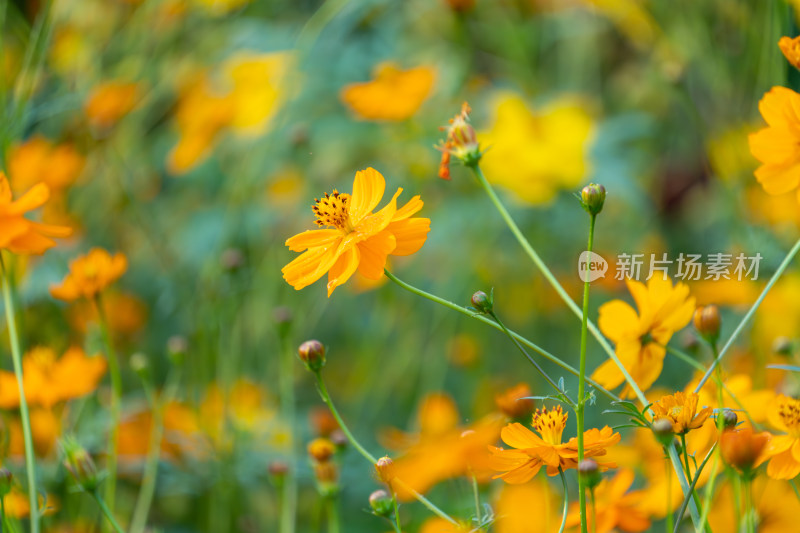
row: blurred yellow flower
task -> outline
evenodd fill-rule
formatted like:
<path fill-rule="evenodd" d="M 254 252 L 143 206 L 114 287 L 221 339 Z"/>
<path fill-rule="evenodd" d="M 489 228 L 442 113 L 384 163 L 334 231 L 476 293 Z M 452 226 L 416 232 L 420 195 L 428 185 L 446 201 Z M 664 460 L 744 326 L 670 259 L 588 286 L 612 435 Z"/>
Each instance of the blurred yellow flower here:
<path fill-rule="evenodd" d="M 791 38 L 787 36 L 782 36 L 778 42 L 778 46 L 790 64 L 796 68 L 800 69 L 800 37 Z"/>
<path fill-rule="evenodd" d="M 725 181 L 735 181 L 740 177 L 751 173 L 755 166 L 755 162 L 748 149 L 748 137 L 752 129 L 752 125 L 747 124 L 730 127 L 713 136 L 707 143 L 707 151 L 710 165 L 716 176 Z"/>
<path fill-rule="evenodd" d="M 800 95 L 790 89 L 776 86 L 766 93 L 759 103 L 759 111 L 769 126 L 749 135 L 750 151 L 761 164 L 755 172 L 756 178 L 768 194 L 776 195 L 795 190 L 800 182 Z"/>
<path fill-rule="evenodd" d="M 797 530 L 797 521 L 800 514 L 800 503 L 794 493 L 786 482 L 782 482 L 763 477 L 758 477 L 753 482 L 751 490 L 758 533 L 784 533 Z M 740 531 L 741 519 L 741 503 L 734 500 L 738 492 L 731 489 L 730 481 L 724 481 L 710 506 L 708 522 L 712 530 L 716 533 L 734 533 Z"/>
<path fill-rule="evenodd" d="M 117 80 L 113 80 L 99 85 L 93 89 L 89 95 L 85 104 L 85 111 L 90 124 L 94 127 L 101 130 L 111 128 L 123 117 L 133 110 L 141 96 L 141 89 L 139 84 Z"/>
<path fill-rule="evenodd" d="M 233 383 L 229 390 L 225 391 L 219 384 L 215 383 L 209 386 L 199 408 L 199 421 L 201 429 L 208 435 L 218 450 L 226 450 L 230 449 L 238 435 L 249 434 L 258 437 L 264 436 L 269 428 L 269 424 L 275 417 L 275 409 L 268 405 L 266 391 L 260 386 L 245 379 L 239 379 Z M 270 436 L 276 437 L 275 431 Z M 272 444 L 282 444 L 276 441 Z"/>
<path fill-rule="evenodd" d="M 285 244 L 293 251 L 303 253 L 282 269 L 284 279 L 297 290 L 304 288 L 328 273 L 327 291 L 329 298 L 336 287 L 346 282 L 356 270 L 369 279 L 381 279 L 388 255 L 410 255 L 419 250 L 425 242 L 430 226 L 430 220 L 426 218 L 410 218 L 424 206 L 419 196 L 415 196 L 404 206 L 398 209 L 395 203 L 403 188 L 398 190 L 388 204 L 377 213 L 373 212 L 385 192 L 385 178 L 372 167 L 356 173 L 352 195 L 340 193 L 327 194 L 312 207 L 317 219 L 315 223 L 319 226 L 330 226 L 330 229 L 309 230 L 288 239 Z"/>
<path fill-rule="evenodd" d="M 634 481 L 634 470 L 622 469 L 612 478 L 601 481 L 594 490 L 595 503 L 593 511 L 587 516 L 589 530 L 599 533 L 608 533 L 616 529 L 626 532 L 635 532 L 646 531 L 650 526 L 650 516 L 641 506 L 644 494 L 642 491 L 627 492 L 630 488 Z M 573 527 L 580 524 L 580 507 L 573 502 L 567 520 L 567 527 Z M 596 524 L 592 523 L 596 516 Z"/>
<path fill-rule="evenodd" d="M 59 358 L 53 349 L 46 347 L 36 347 L 26 353 L 23 359 L 23 381 L 26 398 L 29 405 L 49 408 L 58 403 L 83 396 L 95 390 L 106 369 L 106 360 L 99 356 L 88 357 L 80 347 L 71 347 Z M 19 389 L 15 386 L 16 380 L 14 372 L 0 371 L 0 407 L 8 409 L 19 406 Z"/>
<path fill-rule="evenodd" d="M 129 293 L 116 291 L 110 291 L 104 295 L 103 302 L 109 329 L 116 334 L 123 336 L 132 336 L 141 330 L 147 318 L 147 309 L 145 303 L 135 295 Z M 71 326 L 80 333 L 86 334 L 90 323 L 97 323 L 99 319 L 96 306 L 91 302 L 84 300 L 78 300 L 68 309 L 68 318 Z"/>
<path fill-rule="evenodd" d="M 615 343 L 617 356 L 640 388 L 647 391 L 661 373 L 666 345 L 674 333 L 687 325 L 692 318 L 695 308 L 695 299 L 689 296 L 689 288 L 681 282 L 673 287 L 671 282 L 656 274 L 646 284 L 628 279 L 627 286 L 639 309 L 638 315 L 630 305 L 620 300 L 613 300 L 602 305 L 599 311 L 599 326 L 602 332 Z M 624 377 L 615 363 L 609 359 L 592 373 L 592 378 L 605 388 L 612 389 L 623 383 Z M 627 383 L 621 393 L 622 399 L 635 396 Z"/>
<path fill-rule="evenodd" d="M 667 419 L 672 425 L 672 429 L 675 434 L 683 435 L 694 429 L 700 428 L 706 421 L 712 413 L 712 407 L 703 407 L 698 413 L 697 409 L 699 398 L 699 394 L 689 393 L 685 393 L 679 391 L 672 395 L 663 396 L 660 400 L 654 403 L 651 407 L 654 420 Z"/>
<path fill-rule="evenodd" d="M 512 484 L 519 484 L 527 482 L 537 474 L 542 466 L 546 466 L 548 476 L 558 475 L 559 471 L 577 467 L 578 449 L 577 438 L 572 438 L 566 443 L 562 443 L 562 434 L 566 425 L 567 415 L 559 405 L 550 410 L 546 408 L 538 409 L 533 416 L 532 425 L 539 435 L 518 423 L 510 423 L 501 430 L 501 439 L 513 449 L 506 449 L 490 446 L 490 450 L 493 456 L 490 462 L 491 468 L 504 473 L 493 476 Z M 619 442 L 620 435 L 607 426 L 601 429 L 593 428 L 584 432 L 584 458 L 591 458 L 606 455 L 607 448 Z M 598 462 L 601 469 L 615 468 L 615 464 Z"/>
<path fill-rule="evenodd" d="M 58 438 L 62 435 L 62 409 L 53 409 L 38 407 L 32 407 L 29 412 L 32 437 L 35 454 L 40 457 L 46 457 L 55 451 Z M 17 458 L 24 458 L 25 454 L 22 426 L 19 417 L 15 416 L 6 421 L 7 425 L 4 429 L 8 439 L 7 456 Z"/>
<path fill-rule="evenodd" d="M 37 184 L 15 201 L 13 200 L 11 187 L 4 173 L 0 170 L 0 249 L 7 249 L 13 253 L 32 254 L 40 254 L 57 244 L 51 238 L 68 237 L 71 233 L 71 229 L 67 227 L 34 222 L 24 218 L 24 214 L 45 204 L 51 195 L 48 186 L 42 183 Z"/>
<path fill-rule="evenodd" d="M 512 419 L 519 419 L 531 415 L 534 409 L 534 401 L 531 397 L 532 393 L 529 386 L 525 383 L 520 383 L 494 396 L 496 408 L 506 416 Z"/>
<path fill-rule="evenodd" d="M 794 399 L 781 394 L 773 402 L 768 412 L 768 419 L 771 425 L 777 429 L 786 432 L 786 435 L 773 435 L 758 463 L 768 460 L 767 475 L 773 479 L 788 480 L 795 478 L 800 472 L 800 400 Z"/>
<path fill-rule="evenodd" d="M 655 21 L 643 4 L 643 0 L 579 0 L 588 6 L 596 9 L 606 17 L 629 39 L 639 47 L 651 46 L 657 35 L 659 29 Z"/>
<path fill-rule="evenodd" d="M 414 115 L 431 93 L 436 75 L 435 70 L 429 66 L 422 66 L 402 71 L 396 63 L 384 62 L 375 67 L 372 81 L 347 85 L 342 90 L 340 95 L 343 102 L 361 119 L 380 121 L 403 121 Z"/>
<path fill-rule="evenodd" d="M 724 431 L 720 438 L 720 452 L 724 462 L 742 473 L 748 474 L 759 458 L 770 441 L 771 435 L 766 432 L 755 433 L 751 428 L 743 428 L 745 429 L 729 430 Z"/>
<path fill-rule="evenodd" d="M 70 261 L 70 271 L 62 281 L 60 285 L 51 286 L 50 291 L 52 296 L 61 300 L 72 301 L 84 298 L 88 300 L 93 300 L 106 288 L 122 276 L 127 269 L 128 262 L 124 254 L 118 253 L 113 255 L 101 248 L 93 248 L 86 254 Z"/>
<path fill-rule="evenodd" d="M 516 485 L 504 484 L 494 505 L 496 518 L 495 527 L 496 533 L 556 533 L 559 529 L 561 518 L 560 511 L 556 510 L 557 502 L 562 497 L 552 492 L 546 480 L 539 479 L 526 484 Z"/>
<path fill-rule="evenodd" d="M 292 53 L 282 52 L 265 54 L 240 54 L 232 56 L 222 65 L 225 76 L 232 88 L 228 96 L 233 102 L 233 112 L 230 120 L 230 126 L 235 132 L 246 135 L 259 135 L 263 133 L 267 125 L 280 108 L 287 96 L 288 91 L 287 80 L 293 60 Z"/>
<path fill-rule="evenodd" d="M 594 121 L 584 106 L 574 99 L 562 97 L 537 110 L 531 110 L 520 95 L 512 93 L 501 93 L 494 98 L 494 122 L 488 131 L 478 133 L 479 143 L 487 149 L 482 157 L 481 164 L 489 180 L 514 192 L 522 201 L 536 205 L 550 202 L 560 189 L 574 189 L 585 179 L 589 171 L 589 147 L 593 137 Z"/>
<path fill-rule="evenodd" d="M 425 521 L 419 529 L 419 533 L 470 533 L 471 528 L 452 524 L 452 523 L 444 519 L 436 517 L 437 518 L 431 518 Z"/>
<path fill-rule="evenodd" d="M 9 152 L 8 166 L 11 184 L 14 192 L 23 192 L 28 190 L 41 181 L 50 188 L 51 193 L 56 194 L 75 182 L 84 167 L 85 159 L 71 144 L 56 144 L 40 135 L 34 135 L 23 143 L 12 146 Z"/>
<path fill-rule="evenodd" d="M 187 456 L 202 458 L 208 453 L 209 447 L 208 439 L 201 433 L 200 424 L 197 413 L 186 405 L 173 401 L 163 407 L 163 434 L 160 446 L 163 460 L 177 461 Z M 150 450 L 154 420 L 151 411 L 142 410 L 129 413 L 122 420 L 117 435 L 117 451 L 120 458 L 124 463 L 135 463 L 143 460 Z"/>

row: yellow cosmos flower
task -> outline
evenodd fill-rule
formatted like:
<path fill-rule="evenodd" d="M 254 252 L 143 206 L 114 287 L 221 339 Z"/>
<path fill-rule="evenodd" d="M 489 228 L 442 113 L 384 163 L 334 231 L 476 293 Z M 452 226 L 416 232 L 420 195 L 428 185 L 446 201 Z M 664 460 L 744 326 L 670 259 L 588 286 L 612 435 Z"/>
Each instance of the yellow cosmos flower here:
<path fill-rule="evenodd" d="M 393 62 L 383 62 L 375 68 L 373 81 L 351 84 L 342 89 L 340 96 L 343 102 L 361 119 L 380 121 L 403 121 L 414 115 L 431 92 L 435 78 L 435 72 L 433 68 L 425 66 L 402 70 Z"/>
<path fill-rule="evenodd" d="M 749 136 L 749 142 L 751 153 L 761 164 L 755 172 L 756 178 L 768 194 L 779 195 L 796 189 L 800 183 L 800 94 L 783 87 L 774 87 L 759 101 L 759 111 L 769 126 Z"/>
<path fill-rule="evenodd" d="M 751 492 L 758 533 L 783 533 L 797 530 L 800 513 L 800 504 L 793 491 L 785 482 L 776 481 L 765 477 L 757 477 L 752 484 Z M 740 532 L 741 516 L 741 504 L 733 498 L 738 497 L 737 491 L 733 490 L 729 481 L 724 481 L 711 506 L 708 517 L 708 523 L 714 533 Z"/>
<path fill-rule="evenodd" d="M 703 425 L 712 413 L 712 407 L 704 407 L 697 413 L 697 407 L 699 399 L 699 395 L 690 392 L 685 394 L 679 391 L 672 395 L 667 395 L 663 397 L 657 402 L 652 405 L 653 416 L 654 420 L 667 419 L 672 424 L 673 432 L 680 435 L 687 434 L 690 430 L 699 428 Z"/>
<path fill-rule="evenodd" d="M 775 399 L 768 414 L 768 420 L 777 430 L 786 431 L 785 435 L 773 436 L 757 463 L 760 464 L 769 459 L 767 470 L 768 476 L 774 479 L 786 480 L 795 478 L 800 472 L 800 400 L 794 399 L 781 394 Z"/>
<path fill-rule="evenodd" d="M 141 87 L 136 83 L 115 80 L 107 82 L 98 86 L 92 90 L 85 104 L 85 111 L 90 123 L 98 129 L 106 129 L 112 127 L 123 117 L 133 110 L 141 96 Z"/>
<path fill-rule="evenodd" d="M 70 271 L 65 277 L 60 285 L 52 286 L 50 290 L 52 296 L 61 300 L 72 301 L 84 298 L 92 300 L 104 289 L 122 276 L 127 269 L 128 262 L 126 256 L 121 253 L 112 254 L 101 248 L 93 248 L 87 254 L 78 257 L 70 262 Z"/>
<path fill-rule="evenodd" d="M 52 238 L 68 237 L 72 231 L 67 227 L 39 223 L 28 220 L 23 216 L 29 211 L 39 208 L 47 202 L 50 196 L 50 191 L 47 185 L 41 183 L 37 184 L 16 200 L 13 200 L 11 187 L 4 173 L 0 170 L 0 249 L 7 249 L 13 253 L 32 254 L 40 254 L 57 244 Z"/>
<path fill-rule="evenodd" d="M 346 282 L 356 270 L 369 279 L 380 279 L 388 255 L 410 255 L 419 250 L 426 240 L 430 227 L 430 220 L 426 218 L 411 218 L 424 205 L 419 196 L 415 196 L 404 206 L 398 209 L 395 203 L 403 188 L 399 188 L 389 203 L 377 213 L 373 212 L 385 192 L 385 178 L 372 167 L 356 173 L 352 195 L 340 193 L 327 194 L 312 207 L 317 219 L 315 223 L 319 226 L 330 226 L 330 228 L 303 232 L 287 240 L 286 244 L 292 251 L 304 252 L 282 269 L 284 279 L 297 290 L 304 288 L 328 273 L 327 291 L 329 297 L 336 287 Z"/>
<path fill-rule="evenodd" d="M 611 479 L 605 479 L 598 484 L 594 491 L 594 509 L 588 516 L 589 530 L 598 533 L 608 533 L 614 530 L 629 532 L 635 532 L 646 531 L 650 526 L 650 516 L 641 506 L 645 494 L 641 491 L 627 492 L 633 483 L 635 475 L 633 469 L 622 469 Z M 580 511 L 579 506 L 573 503 L 569 512 L 566 525 L 572 527 L 580 524 Z M 596 519 L 596 524 L 591 523 Z"/>
<path fill-rule="evenodd" d="M 695 299 L 689 296 L 689 288 L 680 282 L 673 287 L 671 282 L 656 275 L 645 284 L 627 279 L 627 286 L 635 301 L 639 310 L 638 314 L 630 305 L 620 300 L 614 300 L 601 306 L 599 312 L 599 327 L 604 334 L 616 344 L 615 352 L 631 376 L 642 390 L 647 390 L 656 380 L 662 371 L 666 345 L 674 333 L 687 325 L 692 318 L 695 308 Z M 592 378 L 607 389 L 615 388 L 625 380 L 617 365 L 609 359 L 592 374 Z M 634 397 L 633 392 L 627 384 L 620 394 L 622 398 Z"/>
<path fill-rule="evenodd" d="M 531 204 L 538 205 L 550 202 L 560 189 L 575 189 L 589 173 L 588 153 L 594 130 L 594 122 L 585 107 L 574 99 L 560 98 L 537 110 L 532 110 L 520 96 L 512 93 L 504 93 L 495 98 L 494 122 L 489 130 L 477 134 L 481 145 L 489 148 L 482 157 L 481 164 L 490 180 L 512 191 L 523 201 Z"/>
<path fill-rule="evenodd" d="M 566 424 L 567 416 L 559 405 L 551 410 L 544 408 L 536 411 L 533 417 L 532 425 L 539 435 L 518 423 L 507 424 L 501 431 L 501 439 L 514 449 L 505 449 L 489 446 L 493 456 L 490 464 L 493 469 L 504 473 L 494 476 L 512 484 L 525 483 L 534 477 L 543 465 L 547 467 L 547 474 L 553 476 L 559 474 L 559 467 L 563 470 L 577 467 L 578 451 L 577 438 L 572 438 L 566 443 L 562 443 L 562 434 Z M 584 432 L 584 454 L 586 458 L 602 456 L 607 453 L 607 448 L 619 442 L 620 435 L 607 426 L 602 429 L 593 428 Z M 602 470 L 616 467 L 614 463 L 598 463 Z"/>
<path fill-rule="evenodd" d="M 13 146 L 9 154 L 9 172 L 14 190 L 19 192 L 26 191 L 40 182 L 46 184 L 53 193 L 60 191 L 75 182 L 82 170 L 86 159 L 70 144 L 55 144 L 42 136 L 36 135 L 21 144 Z"/>
<path fill-rule="evenodd" d="M 777 44 L 784 55 L 791 65 L 800 69 L 800 37 L 791 38 L 787 36 L 782 36 Z"/>
<path fill-rule="evenodd" d="M 561 513 L 557 506 L 561 496 L 552 491 L 545 479 L 539 479 L 532 482 L 520 485 L 504 484 L 494 505 L 496 520 L 494 527 L 495 533 L 556 533 L 559 529 L 561 518 Z"/>

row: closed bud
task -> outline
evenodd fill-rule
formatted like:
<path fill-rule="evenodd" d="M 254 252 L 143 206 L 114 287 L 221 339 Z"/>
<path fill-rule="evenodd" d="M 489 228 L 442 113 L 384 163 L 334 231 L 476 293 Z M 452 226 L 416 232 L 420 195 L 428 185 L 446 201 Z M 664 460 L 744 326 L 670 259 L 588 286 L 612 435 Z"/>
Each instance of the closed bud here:
<path fill-rule="evenodd" d="M 289 471 L 289 465 L 285 461 L 279 460 L 272 460 L 268 466 L 268 473 L 275 486 L 279 487 L 283 486 L 287 475 Z"/>
<path fill-rule="evenodd" d="M 329 437 L 338 450 L 343 450 L 347 446 L 349 442 L 344 432 L 340 429 L 336 429 L 331 433 Z"/>
<path fill-rule="evenodd" d="M 336 451 L 336 447 L 333 442 L 326 438 L 317 438 L 310 442 L 307 448 L 310 457 L 317 462 L 325 462 L 329 461 Z"/>
<path fill-rule="evenodd" d="M 64 458 L 64 465 L 79 485 L 85 490 L 89 492 L 96 490 L 99 484 L 99 475 L 95 464 L 90 454 L 75 440 L 69 437 L 62 440 L 62 447 Z"/>
<path fill-rule="evenodd" d="M 287 336 L 291 328 L 293 317 L 291 309 L 285 306 L 281 306 L 273 309 L 272 313 L 273 319 L 277 327 L 279 335 L 283 338 Z"/>
<path fill-rule="evenodd" d="M 652 426 L 654 434 L 659 442 L 664 446 L 669 446 L 672 442 L 674 437 L 673 432 L 673 426 L 671 421 L 665 418 L 660 418 L 653 422 Z"/>
<path fill-rule="evenodd" d="M 228 248 L 221 253 L 220 262 L 223 268 L 228 271 L 235 271 L 245 265 L 245 257 L 243 252 L 237 248 Z"/>
<path fill-rule="evenodd" d="M 324 366 L 326 361 L 325 356 L 326 351 L 324 345 L 320 342 L 316 340 L 310 340 L 301 344 L 298 350 L 299 357 L 305 364 L 308 370 L 316 373 Z"/>
<path fill-rule="evenodd" d="M 694 327 L 707 342 L 714 344 L 719 337 L 721 321 L 718 308 L 714 305 L 701 306 L 696 309 L 693 318 Z"/>
<path fill-rule="evenodd" d="M 748 476 L 752 474 L 752 471 L 770 440 L 770 434 L 766 432 L 758 433 L 754 433 L 752 429 L 748 428 L 745 429 L 724 431 L 720 438 L 720 449 L 723 460 L 729 465 L 741 473 Z"/>
<path fill-rule="evenodd" d="M 738 416 L 734 411 L 729 409 L 725 409 L 722 415 L 723 427 L 727 429 L 735 428 L 738 422 Z"/>
<path fill-rule="evenodd" d="M 791 356 L 793 352 L 793 347 L 791 339 L 785 336 L 780 336 L 775 338 L 772 345 L 772 351 L 777 354 L 785 356 Z"/>
<path fill-rule="evenodd" d="M 391 495 L 386 491 L 381 489 L 373 492 L 369 497 L 369 502 L 374 514 L 384 517 L 388 517 L 392 513 L 393 509 L 394 501 Z"/>
<path fill-rule="evenodd" d="M 581 192 L 581 203 L 584 209 L 591 215 L 597 215 L 602 211 L 606 195 L 606 191 L 603 185 L 593 183 L 584 187 Z"/>
<path fill-rule="evenodd" d="M 320 493 L 324 497 L 330 497 L 335 495 L 338 491 L 338 470 L 335 462 L 330 462 L 317 463 L 313 465 L 314 474 Z"/>
<path fill-rule="evenodd" d="M 167 350 L 170 361 L 173 365 L 180 365 L 188 350 L 188 342 L 186 338 L 180 335 L 172 335 L 167 342 Z"/>
<path fill-rule="evenodd" d="M 577 469 L 586 487 L 592 488 L 599 484 L 602 479 L 598 463 L 592 459 L 585 459 L 579 463 Z"/>
<path fill-rule="evenodd" d="M 147 375 L 149 366 L 149 362 L 147 356 L 140 352 L 138 352 L 133 354 L 130 358 L 129 363 L 132 370 L 136 373 L 142 378 L 145 378 Z"/>
<path fill-rule="evenodd" d="M 471 303 L 474 308 L 478 312 L 482 314 L 487 314 L 493 312 L 493 298 L 482 291 L 477 291 L 472 295 L 471 299 Z"/>
<path fill-rule="evenodd" d="M 13 483 L 13 475 L 8 469 L 4 468 L 0 468 L 0 498 L 2 498 L 8 494 L 11 490 Z"/>
<path fill-rule="evenodd" d="M 379 480 L 391 487 L 391 483 L 395 477 L 395 467 L 391 457 L 385 456 L 376 461 L 375 468 Z"/>

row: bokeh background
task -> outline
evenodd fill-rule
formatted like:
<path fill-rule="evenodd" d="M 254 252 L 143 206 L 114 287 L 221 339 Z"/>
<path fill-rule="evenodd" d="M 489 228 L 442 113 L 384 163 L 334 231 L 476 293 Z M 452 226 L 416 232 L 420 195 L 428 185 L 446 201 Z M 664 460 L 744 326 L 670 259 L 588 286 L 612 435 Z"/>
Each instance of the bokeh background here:
<path fill-rule="evenodd" d="M 548 394 L 542 381 L 501 334 L 392 285 L 355 278 L 327 298 L 323 281 L 298 292 L 281 279 L 280 269 L 296 255 L 283 245 L 287 237 L 313 227 L 312 202 L 326 191 L 350 191 L 355 171 L 372 166 L 385 175 L 388 190 L 403 187 L 403 200 L 421 194 L 432 229 L 423 250 L 408 258 L 391 258 L 390 269 L 407 282 L 466 306 L 473 291 L 494 289 L 496 310 L 508 325 L 577 367 L 580 325 L 526 257 L 468 170 L 454 165 L 450 182 L 438 178 L 440 130 L 467 100 L 473 109 L 471 120 L 486 151 L 482 166 L 525 233 L 571 295 L 581 297 L 576 258 L 585 246 L 588 218 L 573 195 L 591 180 L 608 189 L 606 207 L 598 220 L 595 248 L 608 259 L 620 253 L 761 253 L 759 281 L 692 283 L 697 302 L 722 304 L 725 318 L 738 316 L 750 305 L 793 241 L 800 221 L 795 195 L 768 197 L 755 180 L 746 135 L 762 127 L 757 102 L 773 85 L 796 86 L 799 77 L 777 50 L 778 37 L 796 33 L 795 5 L 782 0 L 737 1 L 581 0 L 367 0 L 362 2 L 290 0 L 2 0 L 2 165 L 18 193 L 43 180 L 54 193 L 41 218 L 77 228 L 74 235 L 44 257 L 14 261 L 26 346 L 46 345 L 59 352 L 76 343 L 93 353 L 103 348 L 88 308 L 52 300 L 47 289 L 65 274 L 70 259 L 96 245 L 127 256 L 131 265 L 106 299 L 124 376 L 123 473 L 117 507 L 125 517 L 137 494 L 149 430 L 144 392 L 128 361 L 136 352 L 145 356 L 157 388 L 174 369 L 166 345 L 176 334 L 187 341 L 173 419 L 166 418 L 171 450 L 161 462 L 151 523 L 157 531 L 278 531 L 278 490 L 269 465 L 286 460 L 299 470 L 299 531 L 319 531 L 324 515 L 304 449 L 319 430 L 319 401 L 312 378 L 295 359 L 290 381 L 298 397 L 293 418 L 280 406 L 281 356 L 312 337 L 329 347 L 326 375 L 331 393 L 352 430 L 377 456 L 387 452 L 387 427 L 416 431 L 418 407 L 435 391 L 452 397 L 461 425 L 494 410 L 493 395 L 523 380 L 535 394 Z M 98 515 L 88 497 L 71 492 L 53 438 L 71 431 L 94 453 L 104 449 L 106 384 L 95 396 L 64 407 L 40 451 L 44 485 L 59 509 L 45 519 L 49 527 L 93 528 Z M 795 336 L 800 315 L 800 274 L 793 267 L 766 301 L 733 366 L 762 386 L 777 380 L 764 366 L 781 358 L 772 350 L 775 338 Z M 386 531 L 389 526 L 367 512 L 367 496 L 379 486 L 370 466 L 351 450 L 342 455 L 340 509 L 347 532 Z M 429 495 L 457 516 L 468 515 L 472 505 L 470 484 L 457 479 L 439 484 Z M 615 297 L 631 300 L 612 274 L 593 286 L 590 316 L 596 320 L 598 305 Z M 670 358 L 657 386 L 683 388 L 690 368 Z M 428 515 L 417 503 L 403 510 L 407 531 L 417 531 Z M 598 345 L 589 340 L 589 370 L 606 360 Z M 601 399 L 589 412 L 588 426 L 603 424 Z M 483 486 L 483 499 L 495 503 L 500 485 Z M 679 337 L 687 352 L 696 348 L 689 333 Z M 9 451 L 4 462 L 23 472 Z M 577 389 L 575 379 L 565 375 L 568 390 Z"/>

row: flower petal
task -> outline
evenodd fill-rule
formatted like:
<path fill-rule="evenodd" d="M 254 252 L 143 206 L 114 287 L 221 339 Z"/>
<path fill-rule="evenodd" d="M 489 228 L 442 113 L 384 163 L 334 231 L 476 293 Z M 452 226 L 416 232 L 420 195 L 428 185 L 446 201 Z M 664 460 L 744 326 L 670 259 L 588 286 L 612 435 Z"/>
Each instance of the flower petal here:
<path fill-rule="evenodd" d="M 351 196 L 351 203 L 349 209 L 350 216 L 353 224 L 357 225 L 362 219 L 373 211 L 380 201 L 385 191 L 385 179 L 378 171 L 371 167 L 356 173 L 353 186 L 353 192 Z"/>
<path fill-rule="evenodd" d="M 410 218 L 391 222 L 386 229 L 392 233 L 396 239 L 396 247 L 390 254 L 400 256 L 410 255 L 417 252 L 426 242 L 428 232 L 430 231 L 430 219 L 426 218 Z"/>

